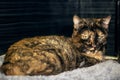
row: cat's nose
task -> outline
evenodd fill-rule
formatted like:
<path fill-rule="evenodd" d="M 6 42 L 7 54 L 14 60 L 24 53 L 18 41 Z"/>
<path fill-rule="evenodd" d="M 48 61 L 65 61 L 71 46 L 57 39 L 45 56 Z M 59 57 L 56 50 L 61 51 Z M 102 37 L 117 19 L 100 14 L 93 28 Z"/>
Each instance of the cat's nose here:
<path fill-rule="evenodd" d="M 96 46 L 94 42 L 92 42 L 90 43 L 91 47 L 96 48 Z"/>
<path fill-rule="evenodd" d="M 96 48 L 96 46 L 95 45 L 91 45 L 90 48 L 90 50 L 95 50 Z"/>
<path fill-rule="evenodd" d="M 95 48 L 96 47 L 94 38 L 92 36 L 89 40 L 90 45 Z"/>

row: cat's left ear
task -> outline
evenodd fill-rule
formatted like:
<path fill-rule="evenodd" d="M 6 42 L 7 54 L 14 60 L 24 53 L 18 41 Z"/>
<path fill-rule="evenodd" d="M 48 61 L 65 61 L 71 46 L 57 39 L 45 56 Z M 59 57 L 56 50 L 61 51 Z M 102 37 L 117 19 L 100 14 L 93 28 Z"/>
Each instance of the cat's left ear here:
<path fill-rule="evenodd" d="M 102 24 L 104 28 L 108 29 L 111 18 L 111 16 L 107 16 L 107 17 L 102 19 Z"/>
<path fill-rule="evenodd" d="M 79 24 L 80 20 L 79 16 L 75 15 L 73 17 L 73 23 L 75 24 Z"/>

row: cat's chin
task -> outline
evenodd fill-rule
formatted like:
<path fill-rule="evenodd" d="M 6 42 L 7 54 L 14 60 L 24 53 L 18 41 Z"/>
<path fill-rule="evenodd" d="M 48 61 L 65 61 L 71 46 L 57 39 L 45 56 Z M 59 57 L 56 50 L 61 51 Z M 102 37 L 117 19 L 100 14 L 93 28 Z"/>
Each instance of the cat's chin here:
<path fill-rule="evenodd" d="M 94 50 L 90 50 L 85 53 L 87 54 L 96 54 L 98 52 Z"/>
<path fill-rule="evenodd" d="M 83 51 L 88 53 L 89 55 L 89 51 L 91 53 L 95 53 L 96 51 L 97 50 L 93 47 L 91 48 L 85 47 L 87 48 L 83 49 Z"/>
<path fill-rule="evenodd" d="M 95 48 L 90 48 L 87 50 L 94 51 L 95 51 Z"/>

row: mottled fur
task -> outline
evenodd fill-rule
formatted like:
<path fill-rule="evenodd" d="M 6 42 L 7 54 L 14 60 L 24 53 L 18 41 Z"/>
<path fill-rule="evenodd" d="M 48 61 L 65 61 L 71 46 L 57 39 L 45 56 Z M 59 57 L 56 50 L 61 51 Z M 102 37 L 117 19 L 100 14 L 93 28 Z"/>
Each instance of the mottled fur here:
<path fill-rule="evenodd" d="M 72 39 L 69 39 L 65 37 L 61 36 L 39 36 L 31 38 L 26 38 L 19 41 L 10 46 L 10 47 L 6 53 L 6 54 L 3 65 L 2 64 L 1 70 L 7 75 L 50 75 L 57 74 L 64 71 L 71 70 L 72 70 L 79 67 L 90 66 L 99 62 L 103 59 L 99 58 L 98 58 L 100 55 L 104 53 L 104 48 L 103 48 L 106 43 L 107 32 L 107 28 L 102 31 L 100 30 L 104 27 L 100 26 L 99 27 L 100 29 L 96 28 L 99 26 L 97 25 L 103 25 L 101 20 L 98 20 L 101 22 L 96 22 L 96 19 L 81 19 L 77 16 L 74 16 L 73 20 L 74 24 L 74 29 L 72 37 Z M 105 34 L 104 39 L 100 39 L 102 38 L 101 36 L 99 40 L 98 39 L 99 43 L 103 46 L 100 46 L 97 48 L 98 45 L 96 45 L 93 37 L 97 35 L 95 34 L 100 35 Z M 88 38 L 86 37 L 91 37 L 87 40 L 82 40 L 84 39 Z M 101 54 L 96 57 L 97 52 L 99 54 Z M 91 56 L 93 54 L 95 56 Z M 90 26 L 89 27 L 89 28 L 86 27 Z M 90 30 L 93 29 L 93 31 Z M 90 54 L 91 54 L 91 55 L 87 55 Z M 84 31 L 83 29 L 84 27 Z"/>
<path fill-rule="evenodd" d="M 4 69 L 5 74 L 12 75 L 28 75 L 43 74 L 47 75 L 51 74 L 55 74 L 59 73 L 63 71 L 70 70 L 76 67 L 76 57 L 79 56 L 80 56 L 78 51 L 76 50 L 74 46 L 72 46 L 72 43 L 64 37 L 62 36 L 42 36 L 44 37 L 40 37 L 26 38 L 17 42 L 11 46 L 6 54 L 5 59 L 3 66 L 3 71 Z"/>

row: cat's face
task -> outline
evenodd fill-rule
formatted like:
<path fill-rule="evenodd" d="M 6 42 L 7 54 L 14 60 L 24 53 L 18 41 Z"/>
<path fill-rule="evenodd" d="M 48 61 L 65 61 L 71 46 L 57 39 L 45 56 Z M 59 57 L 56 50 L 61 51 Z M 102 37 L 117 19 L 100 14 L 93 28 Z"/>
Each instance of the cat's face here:
<path fill-rule="evenodd" d="M 96 18 L 98 19 L 94 18 L 81 18 L 75 15 L 73 18 L 74 26 L 72 37 L 73 42 L 75 43 L 78 48 L 80 48 L 80 51 L 83 52 L 90 52 L 95 53 L 97 51 L 103 51 L 103 47 L 104 47 L 107 41 L 107 37 L 108 35 L 107 30 L 108 32 L 108 27 L 111 17 L 109 16 L 105 18 Z"/>

